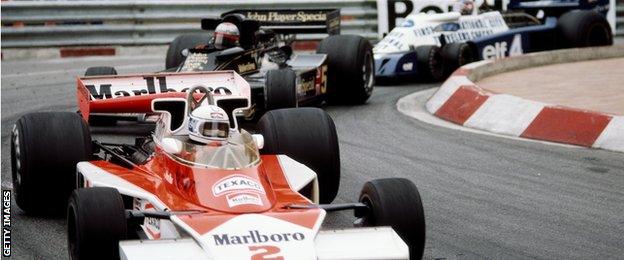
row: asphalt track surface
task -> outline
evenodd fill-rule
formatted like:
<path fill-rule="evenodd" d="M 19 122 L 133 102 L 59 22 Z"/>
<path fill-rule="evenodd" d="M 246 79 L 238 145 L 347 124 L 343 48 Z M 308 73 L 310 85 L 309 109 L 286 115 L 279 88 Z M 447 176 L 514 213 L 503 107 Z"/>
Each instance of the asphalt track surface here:
<path fill-rule="evenodd" d="M 342 181 L 337 202 L 355 201 L 363 183 L 374 178 L 401 177 L 410 179 L 417 184 L 424 202 L 427 226 L 426 259 L 526 259 L 530 258 L 561 259 L 608 259 L 621 258 L 624 254 L 624 154 L 599 150 L 563 147 L 477 134 L 433 126 L 405 116 L 396 110 L 396 101 L 409 93 L 438 86 L 436 84 L 409 84 L 400 86 L 378 86 L 367 105 L 351 107 L 326 107 L 336 124 L 340 141 L 342 168 Z M 87 66 L 115 65 L 120 73 L 154 71 L 163 67 L 163 56 L 155 57 L 130 57 L 84 58 L 43 61 L 2 62 L 1 134 L 2 138 L 2 189 L 10 187 L 10 129 L 19 116 L 29 112 L 45 110 L 75 111 L 75 76 L 83 73 Z M 13 259 L 67 259 L 64 219 L 45 219 L 25 215 L 13 204 L 12 225 Z M 350 227 L 353 219 L 349 211 L 329 215 L 325 226 L 330 228 Z M 120 139 L 107 135 L 106 139 Z"/>

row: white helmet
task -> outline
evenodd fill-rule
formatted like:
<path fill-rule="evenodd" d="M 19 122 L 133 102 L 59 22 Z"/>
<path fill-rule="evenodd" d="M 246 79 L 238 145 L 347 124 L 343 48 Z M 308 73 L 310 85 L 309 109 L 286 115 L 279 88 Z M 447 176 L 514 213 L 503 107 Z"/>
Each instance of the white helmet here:
<path fill-rule="evenodd" d="M 206 144 L 216 141 L 223 141 L 227 140 L 230 131 L 229 122 L 229 118 L 226 112 L 220 107 L 213 105 L 204 105 L 198 107 L 194 110 L 193 110 L 189 116 L 189 123 L 188 127 L 189 133 L 189 137 L 194 141 Z"/>
<path fill-rule="evenodd" d="M 238 46 L 238 42 L 240 37 L 240 34 L 237 26 L 232 23 L 227 22 L 223 22 L 218 25 L 215 29 L 214 34 L 214 45 L 216 49 L 224 49 L 233 47 Z"/>

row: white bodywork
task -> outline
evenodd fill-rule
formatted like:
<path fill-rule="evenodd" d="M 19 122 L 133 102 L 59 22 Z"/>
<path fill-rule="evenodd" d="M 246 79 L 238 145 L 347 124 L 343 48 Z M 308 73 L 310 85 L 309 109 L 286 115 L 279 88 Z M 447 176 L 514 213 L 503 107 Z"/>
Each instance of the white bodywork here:
<path fill-rule="evenodd" d="M 252 255 L 281 256 L 285 259 L 409 259 L 409 249 L 393 229 L 385 227 L 319 231 L 326 213 L 321 209 L 321 214 L 311 229 L 281 219 L 259 214 L 244 214 L 234 217 L 204 234 L 200 234 L 175 215 L 171 216 L 170 220 L 162 219 L 146 218 L 142 227 L 148 239 L 120 241 L 119 247 L 121 259 L 251 259 Z M 88 162 L 79 162 L 76 170 L 84 178 L 80 186 L 91 187 L 114 187 L 122 194 L 135 198 L 135 210 L 150 211 L 168 211 L 167 206 L 154 195 L 139 187 Z M 318 184 L 315 171 L 285 155 L 278 155 L 278 159 L 291 189 L 297 191 L 311 183 L 313 184 L 313 200 L 318 203 Z M 279 253 L 271 254 L 270 250 L 277 248 Z"/>
<path fill-rule="evenodd" d="M 314 251 L 316 258 L 312 253 L 301 258 L 295 257 L 287 257 L 284 259 L 310 259 L 327 260 L 350 259 L 409 259 L 408 247 L 390 227 L 380 227 L 378 228 L 363 228 L 319 231 L 314 240 Z M 120 260 L 131 259 L 142 259 L 161 260 L 178 259 L 183 260 L 198 259 L 219 259 L 211 258 L 191 239 L 150 240 L 133 240 L 120 242 Z M 227 256 L 222 259 L 238 259 L 234 256 Z M 242 255 L 241 259 L 249 259 L 250 255 Z"/>
<path fill-rule="evenodd" d="M 374 47 L 374 53 L 378 54 L 402 52 L 413 50 L 416 46 L 431 45 L 441 46 L 440 38 L 442 35 L 447 43 L 454 42 L 461 42 L 473 39 L 477 37 L 503 32 L 509 30 L 502 16 L 499 12 L 489 12 L 478 15 L 465 15 L 463 16 L 456 12 L 439 14 L 426 14 L 422 13 L 409 15 L 401 26 L 396 27 L 383 39 Z M 447 31 L 438 26 L 448 23 L 456 23 L 458 26 L 458 30 L 452 31 Z"/>

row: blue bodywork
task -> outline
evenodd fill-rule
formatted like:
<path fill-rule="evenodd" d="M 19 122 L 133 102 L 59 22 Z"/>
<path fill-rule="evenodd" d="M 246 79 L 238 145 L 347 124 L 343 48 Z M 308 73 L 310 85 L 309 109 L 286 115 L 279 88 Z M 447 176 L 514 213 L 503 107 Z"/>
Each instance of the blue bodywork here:
<path fill-rule="evenodd" d="M 386 54 L 375 54 L 375 77 L 390 77 L 413 76 L 417 76 L 417 61 L 416 63 L 417 53 L 414 51 L 407 52 L 402 52 Z"/>
<path fill-rule="evenodd" d="M 473 47 L 477 55 L 476 60 L 492 58 L 500 58 L 525 53 L 555 49 L 556 47 L 556 37 L 557 19 L 553 17 L 545 18 L 544 24 L 511 29 L 507 31 L 478 38 L 468 41 Z M 375 76 L 381 78 L 386 78 L 408 76 L 416 77 L 418 75 L 417 60 L 417 54 L 415 50 L 409 50 L 411 51 L 382 54 L 375 54 Z M 520 52 L 512 52 L 512 45 L 516 48 L 515 50 Z M 514 46 L 514 38 L 519 37 L 517 41 Z"/>
<path fill-rule="evenodd" d="M 550 50 L 558 48 L 557 37 L 557 24 L 558 16 L 571 10 L 580 9 L 592 9 L 604 14 L 608 11 L 609 4 L 609 0 L 599 0 L 595 1 L 581 0 L 558 0 L 528 1 L 512 0 L 507 7 L 511 10 L 516 10 L 521 9 L 531 13 L 532 11 L 543 10 L 547 16 L 542 24 L 511 29 L 507 31 L 473 39 L 467 42 L 472 46 L 476 55 L 475 59 L 480 60 L 492 58 L 500 58 L 525 53 Z M 417 54 L 415 50 L 392 53 L 375 54 L 375 76 L 381 78 L 387 78 L 407 76 L 415 77 L 418 76 L 417 60 Z M 516 44 L 513 43 L 516 38 Z"/>

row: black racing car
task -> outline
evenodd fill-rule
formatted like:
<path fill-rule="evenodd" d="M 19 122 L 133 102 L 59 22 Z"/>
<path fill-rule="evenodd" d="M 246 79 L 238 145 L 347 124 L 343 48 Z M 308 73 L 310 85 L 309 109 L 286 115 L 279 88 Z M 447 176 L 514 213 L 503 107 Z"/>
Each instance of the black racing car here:
<path fill-rule="evenodd" d="M 223 21 L 235 24 L 240 32 L 240 47 L 218 50 L 209 47 L 211 34 L 188 34 L 177 36 L 169 46 L 166 59 L 166 67 L 168 71 L 195 71 L 234 70 L 243 76 L 252 86 L 252 109 L 245 113 L 245 117 L 252 117 L 260 112 L 281 108 L 312 105 L 319 105 L 326 101 L 343 104 L 361 104 L 366 102 L 372 93 L 374 84 L 374 65 L 371 44 L 365 38 L 355 35 L 340 35 L 340 11 L 336 9 L 320 9 L 282 10 L 235 10 L 223 14 L 218 18 L 202 18 L 202 29 L 210 31 Z M 320 42 L 315 53 L 294 53 L 291 47 L 297 34 L 330 34 Z"/>

